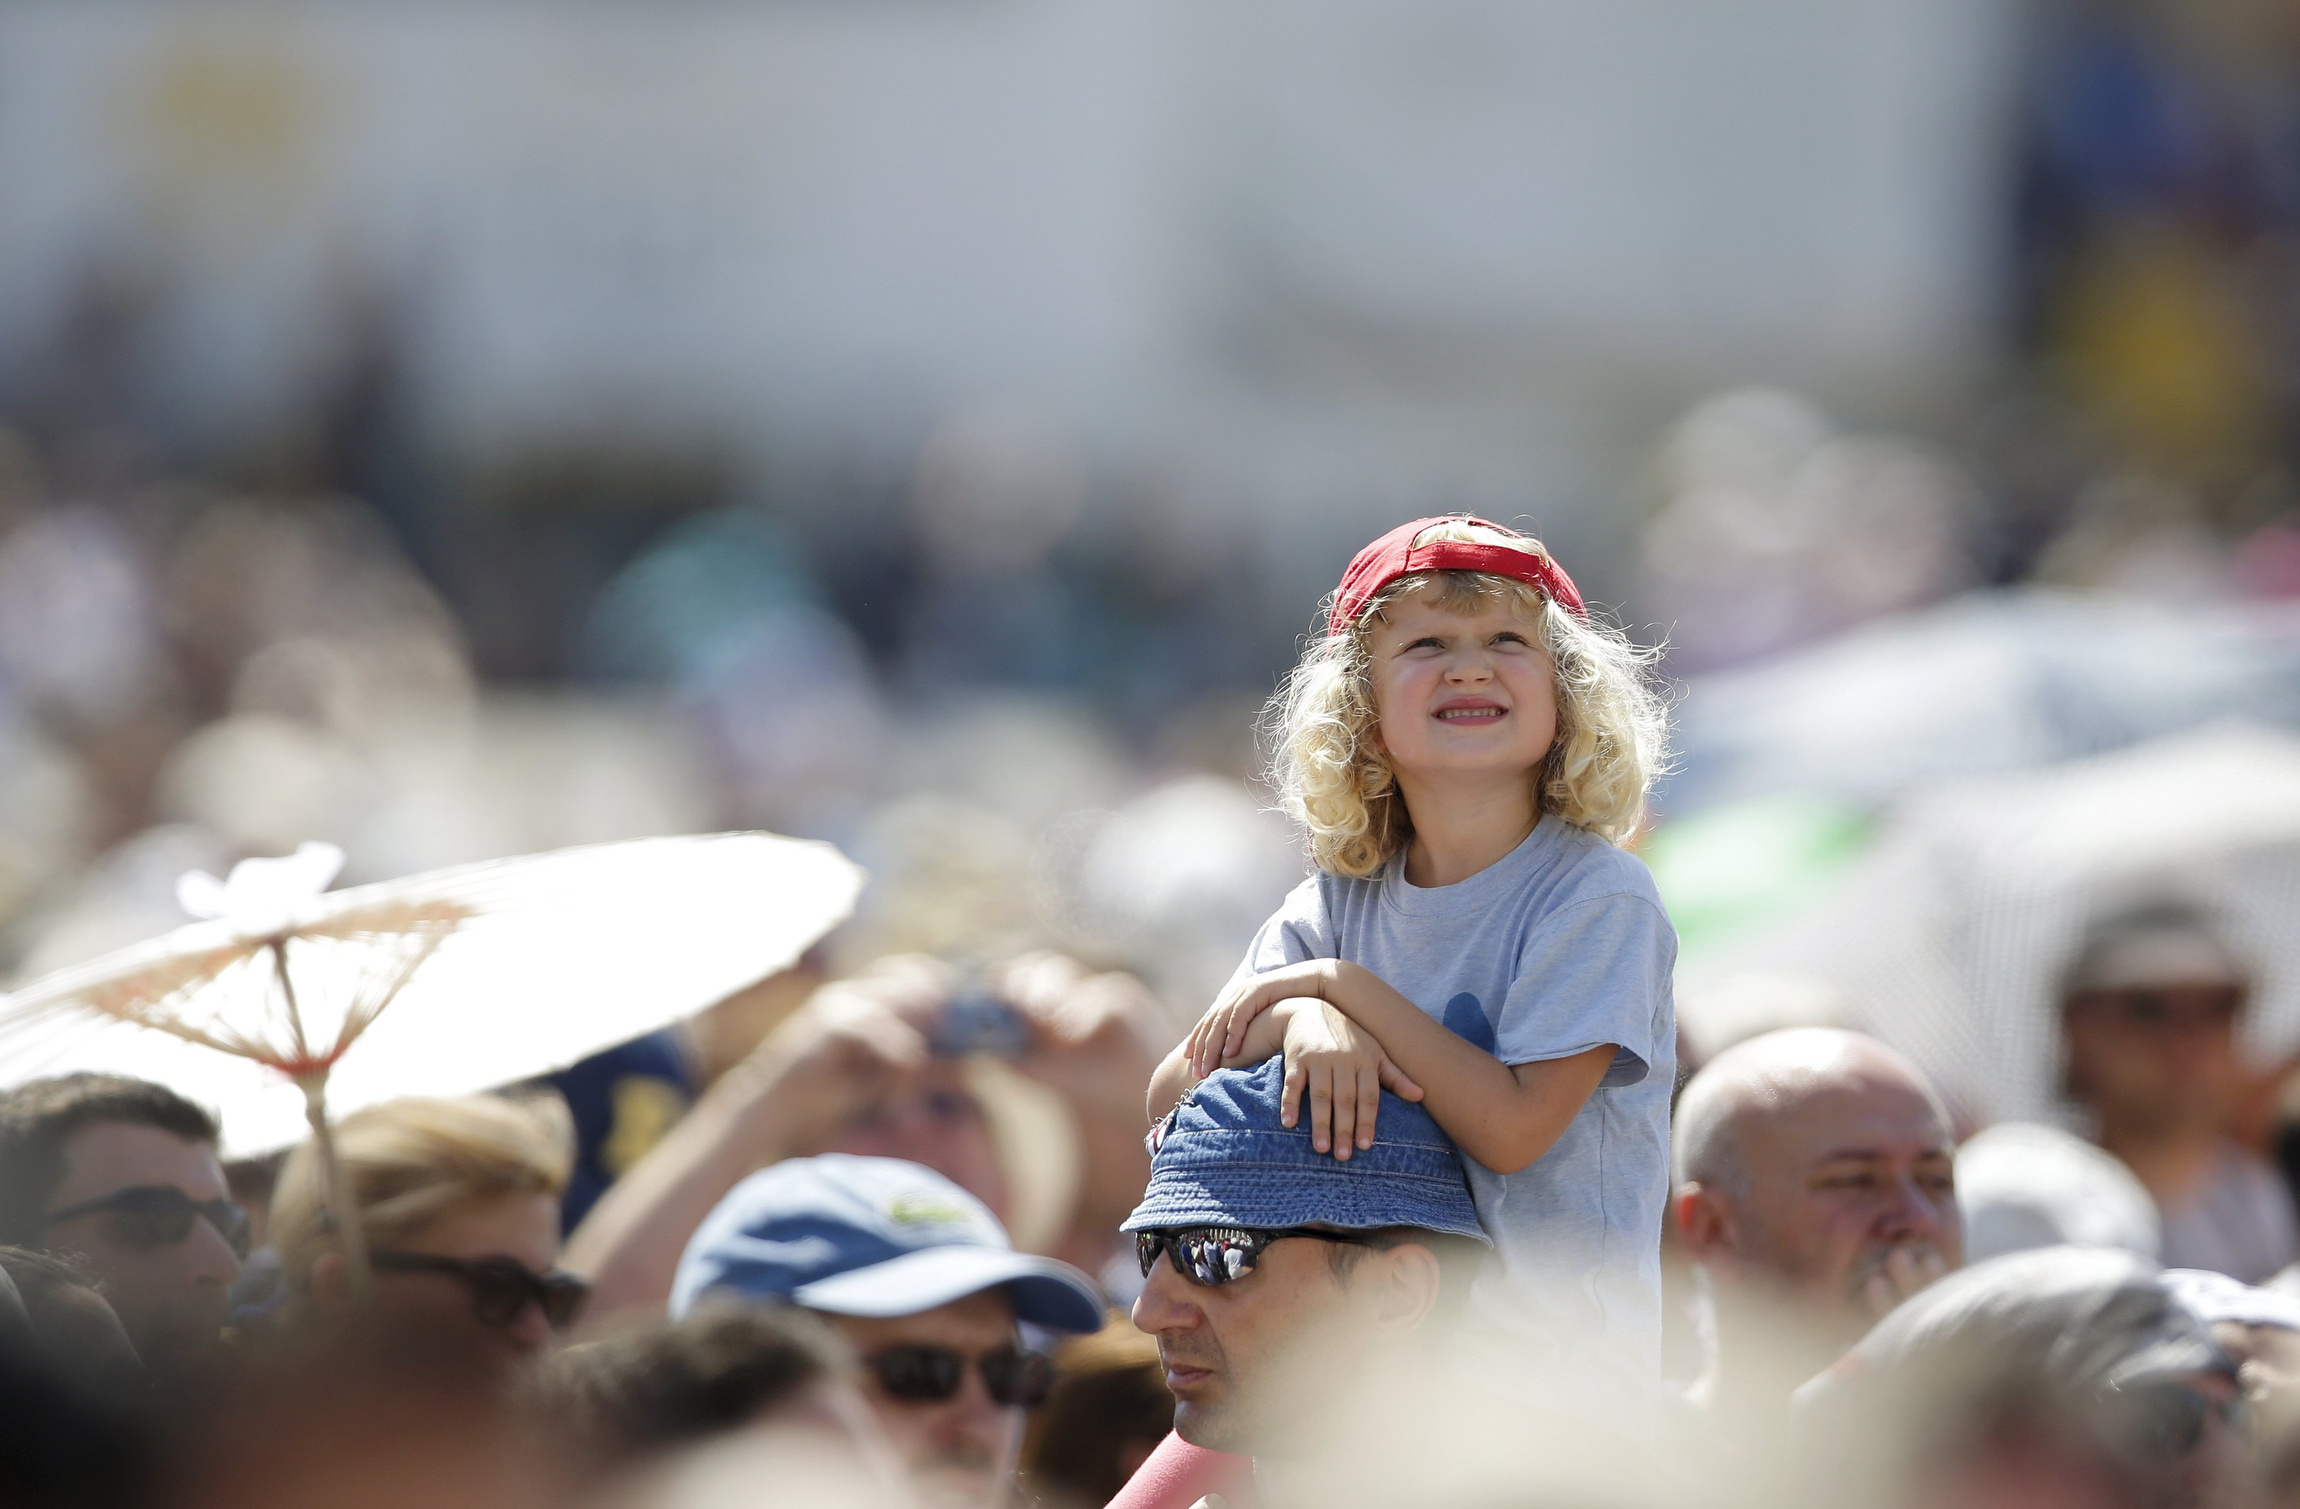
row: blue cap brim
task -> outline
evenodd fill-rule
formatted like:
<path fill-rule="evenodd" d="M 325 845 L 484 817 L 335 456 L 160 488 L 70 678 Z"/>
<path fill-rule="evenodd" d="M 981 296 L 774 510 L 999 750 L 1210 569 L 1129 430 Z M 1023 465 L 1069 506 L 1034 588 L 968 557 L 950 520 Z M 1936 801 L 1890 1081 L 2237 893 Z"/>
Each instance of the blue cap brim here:
<path fill-rule="evenodd" d="M 1057 1260 L 990 1247 L 952 1244 L 924 1248 L 878 1264 L 841 1273 L 797 1288 L 790 1297 L 801 1306 L 826 1313 L 869 1318 L 883 1318 L 920 1313 L 996 1286 L 1010 1291 L 1018 1320 L 1056 1330 L 1083 1333 L 1098 1331 L 1104 1323 L 1104 1300 L 1095 1285 L 1076 1269 Z"/>

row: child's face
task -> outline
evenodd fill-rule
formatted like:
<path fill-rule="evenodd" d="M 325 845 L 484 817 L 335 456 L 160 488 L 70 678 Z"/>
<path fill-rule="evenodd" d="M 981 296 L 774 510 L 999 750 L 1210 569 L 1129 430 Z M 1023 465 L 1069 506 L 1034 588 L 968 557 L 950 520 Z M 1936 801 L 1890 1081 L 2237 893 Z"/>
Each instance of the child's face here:
<path fill-rule="evenodd" d="M 1526 773 L 1541 764 L 1557 735 L 1557 708 L 1553 662 L 1540 643 L 1538 631 L 1506 601 L 1491 602 L 1466 615 L 1439 610 L 1426 589 L 1392 606 L 1370 633 L 1371 681 L 1381 743 L 1403 783 L 1456 780 Z"/>

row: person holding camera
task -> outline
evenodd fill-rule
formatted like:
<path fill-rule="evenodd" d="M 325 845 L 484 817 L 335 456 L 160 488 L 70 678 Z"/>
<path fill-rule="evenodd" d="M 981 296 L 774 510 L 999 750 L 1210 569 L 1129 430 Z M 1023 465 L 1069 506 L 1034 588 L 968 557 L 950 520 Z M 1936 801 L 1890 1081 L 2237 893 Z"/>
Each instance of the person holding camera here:
<path fill-rule="evenodd" d="M 593 1280 L 590 1319 L 665 1307 L 686 1238 L 740 1180 L 782 1160 L 828 1153 L 897 1158 L 931 1169 L 984 1203 L 1023 1249 L 1060 1257 L 1092 1273 L 1117 1251 L 1116 1227 L 1139 1197 L 1149 1172 L 1138 1108 L 1156 1058 L 1146 1038 L 1148 991 L 1129 975 L 1092 974 L 1066 956 L 1026 954 L 972 983 L 946 964 L 918 956 L 893 956 L 823 988 L 705 1093 L 690 1113 L 604 1195 L 569 1241 L 565 1262 Z"/>

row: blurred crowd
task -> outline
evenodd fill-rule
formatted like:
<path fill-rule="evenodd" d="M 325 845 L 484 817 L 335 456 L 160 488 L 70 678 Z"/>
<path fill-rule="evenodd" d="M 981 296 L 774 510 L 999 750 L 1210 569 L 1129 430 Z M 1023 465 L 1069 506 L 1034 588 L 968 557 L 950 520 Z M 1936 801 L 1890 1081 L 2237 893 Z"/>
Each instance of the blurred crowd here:
<path fill-rule="evenodd" d="M 1258 783 L 1253 717 L 1311 618 L 1267 589 L 1254 520 L 1190 518 L 1026 410 L 958 408 L 855 474 L 767 484 L 578 455 L 486 477 L 439 476 L 382 335 L 347 356 L 279 454 L 210 465 L 165 455 L 131 401 L 132 306 L 100 286 L 0 435 L 0 973 L 19 983 L 179 926 L 178 876 L 331 840 L 355 883 L 575 844 L 753 826 L 833 841 L 871 874 L 857 915 L 798 962 L 677 1026 L 496 1094 L 372 1105 L 335 1127 L 340 1191 L 315 1150 L 225 1146 L 212 1108 L 140 1079 L 85 1075 L 0 1088 L 0 1501 L 61 1506 L 810 1504 L 1149 1509 L 1395 1500 L 1444 1504 L 2300 1507 L 2300 161 L 2300 30 L 2277 4 L 2120 5 L 2036 5 L 2018 121 L 2006 368 L 1923 434 L 1770 386 L 1717 392 L 1656 429 L 1622 558 L 1597 569 L 1672 677 L 1675 757 L 1638 842 L 1680 935 L 1666 1395 L 1607 1429 L 1501 1408 L 1424 1364 L 1463 1280 L 1459 1212 L 1392 1210 L 1377 1244 L 1209 1244 L 1120 1230 L 1177 1154 L 1144 1144 L 1148 1082 L 1304 867 L 1300 840 Z M 1214 1133 L 1270 1131 L 1270 1086 L 1239 1075 Z M 1312 1230 L 1338 1174 L 1263 1172 Z M 1288 540 L 1322 582 L 1355 541 Z M 1246 1173 L 1217 1163 L 1186 1176 L 1214 1208 Z"/>
<path fill-rule="evenodd" d="M 150 479 L 78 499 L 31 441 L 8 439 L 0 570 L 2 939 L 21 979 L 176 926 L 176 876 L 331 838 L 367 880 L 525 850 L 745 823 L 834 837 L 873 873 L 861 913 L 807 958 L 682 1025 L 494 1096 L 389 1102 L 344 1117 L 335 1137 L 360 1237 L 348 1242 L 314 1152 L 225 1148 L 210 1110 L 136 1079 L 47 1079 L 0 1092 L 0 1477 L 31 1504 L 823 1502 L 908 1505 L 1287 1504 L 1373 1492 L 1445 1503 L 2265 1505 L 2300 1500 L 2300 965 L 2288 923 L 2300 869 L 2300 629 L 2255 561 L 2287 523 L 2137 533 L 2085 556 L 2085 512 L 2002 588 L 1984 472 L 1936 445 L 1854 431 L 1790 394 L 1745 390 L 1699 406 L 1659 446 L 1641 592 L 1673 622 L 1682 757 L 1644 847 L 1686 940 L 1669 1273 L 1671 1393 L 1609 1431 L 1505 1411 L 1421 1366 L 1423 1310 L 1401 1323 L 1380 1298 L 1419 1281 L 1442 1310 L 1461 1233 L 1403 1218 L 1356 1264 L 1248 1257 L 1266 1281 L 1231 1297 L 1181 1250 L 1120 1235 L 1154 1173 L 1142 1133 L 1149 1074 L 1302 867 L 1296 837 L 1251 784 L 1250 698 L 1166 704 L 1164 735 L 1126 754 L 1121 710 L 876 645 L 766 511 L 722 508 L 676 522 L 607 577 L 582 623 L 575 677 L 511 687 L 478 674 L 467 625 L 382 519 L 341 495 L 223 495 Z M 1177 1459 L 1175 1371 L 1227 1380 L 1238 1452 Z M 953 622 L 904 642 L 959 655 L 982 581 L 952 586 Z M 2115 817 L 2169 811 L 2169 838 Z"/>
<path fill-rule="evenodd" d="M 10 1503 L 105 1506 L 225 1503 L 1095 1505 L 1322 1502 L 1340 1494 L 1464 1504 L 2278 1505 L 2300 1493 L 2300 1228 L 2278 1155 L 2280 1082 L 2239 1051 L 2258 976 L 2204 914 L 2161 905 L 2098 919 L 2058 972 L 2053 1011 L 2069 1125 L 2005 1122 L 1971 1135 L 1926 1072 L 1869 1034 L 1810 1024 L 1758 1032 L 1714 1053 L 1687 1037 L 1666 1239 L 1694 1300 L 1673 1389 L 1603 1427 L 1486 1397 L 1442 1368 L 1441 1326 L 1477 1225 L 1460 1180 L 1414 1178 L 1397 1157 L 1455 1158 L 1427 1115 L 1385 1096 L 1382 1165 L 1225 1152 L 1222 1137 L 1278 1131 L 1276 1066 L 1220 1071 L 1152 1148 L 1141 1138 L 1144 1085 L 1170 1032 L 1142 982 L 1043 951 L 970 973 L 920 955 L 888 956 L 844 978 L 777 977 L 796 1003 L 563 1234 L 562 1211 L 580 1139 L 565 1100 L 537 1085 L 476 1097 L 390 1100 L 340 1119 L 334 1184 L 311 1143 L 267 1164 L 260 1190 L 226 1178 L 213 1117 L 162 1084 L 82 1073 L 0 1092 L 0 1479 Z M 1220 1255 L 1180 1209 L 1278 1201 L 1290 1228 L 1374 1223 L 1362 1247 L 1276 1241 Z"/>

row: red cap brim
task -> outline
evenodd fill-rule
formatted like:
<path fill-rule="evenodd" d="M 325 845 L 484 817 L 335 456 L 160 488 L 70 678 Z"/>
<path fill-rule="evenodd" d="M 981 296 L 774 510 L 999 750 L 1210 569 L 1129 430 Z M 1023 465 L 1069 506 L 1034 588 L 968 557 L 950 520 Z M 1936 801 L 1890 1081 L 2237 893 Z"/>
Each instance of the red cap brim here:
<path fill-rule="evenodd" d="M 1329 618 L 1329 636 L 1348 631 L 1382 589 L 1402 576 L 1434 570 L 1470 570 L 1498 575 L 1531 584 L 1578 618 L 1588 618 L 1585 602 L 1566 571 L 1544 553 L 1493 544 L 1438 539 L 1416 547 L 1414 540 L 1431 526 L 1447 523 L 1472 524 L 1520 538 L 1515 531 L 1471 515 L 1425 517 L 1397 527 L 1362 549 L 1352 561 L 1341 582 Z"/>

